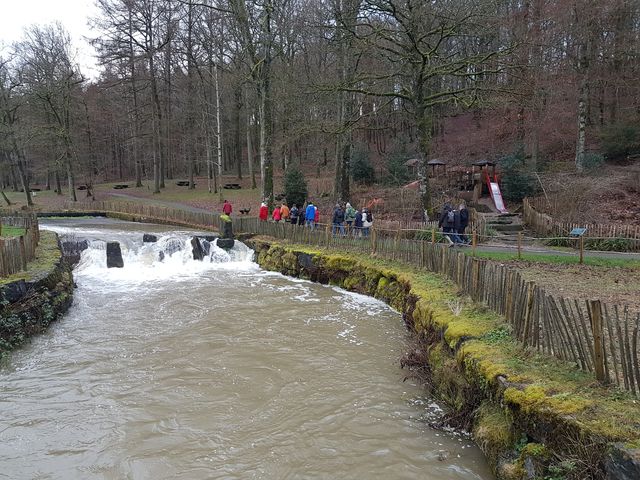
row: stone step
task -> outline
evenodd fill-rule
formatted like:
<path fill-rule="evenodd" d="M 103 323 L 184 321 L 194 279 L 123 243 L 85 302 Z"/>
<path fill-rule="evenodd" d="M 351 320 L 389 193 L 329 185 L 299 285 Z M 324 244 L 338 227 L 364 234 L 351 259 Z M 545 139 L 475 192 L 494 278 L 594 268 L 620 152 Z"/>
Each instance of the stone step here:
<path fill-rule="evenodd" d="M 488 227 L 493 229 L 499 232 L 516 232 L 523 231 L 523 226 L 520 224 L 487 224 Z"/>

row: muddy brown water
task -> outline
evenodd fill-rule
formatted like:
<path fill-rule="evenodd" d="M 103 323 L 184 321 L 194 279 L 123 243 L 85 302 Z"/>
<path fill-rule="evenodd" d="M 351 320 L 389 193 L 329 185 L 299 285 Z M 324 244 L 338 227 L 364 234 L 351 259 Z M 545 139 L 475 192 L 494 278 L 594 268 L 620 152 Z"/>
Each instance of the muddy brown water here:
<path fill-rule="evenodd" d="M 199 263 L 190 258 L 187 233 L 121 222 L 76 219 L 72 221 L 48 221 L 45 225 L 65 235 L 93 240 L 74 274 L 78 286 L 70 311 L 47 332 L 10 356 L 0 371 L 0 479 L 493 479 L 480 450 L 462 434 L 433 430 L 427 424 L 439 415 L 439 408 L 399 367 L 399 358 L 409 342 L 400 314 L 374 299 L 260 270 L 251 260 L 251 252 L 239 244 L 230 255 L 213 247 L 211 258 Z M 103 240 L 117 240 L 123 245 L 124 269 L 105 269 Z M 142 231 L 160 231 L 159 244 L 141 245 Z M 174 250 L 180 243 L 182 247 L 159 263 L 159 250 Z"/>

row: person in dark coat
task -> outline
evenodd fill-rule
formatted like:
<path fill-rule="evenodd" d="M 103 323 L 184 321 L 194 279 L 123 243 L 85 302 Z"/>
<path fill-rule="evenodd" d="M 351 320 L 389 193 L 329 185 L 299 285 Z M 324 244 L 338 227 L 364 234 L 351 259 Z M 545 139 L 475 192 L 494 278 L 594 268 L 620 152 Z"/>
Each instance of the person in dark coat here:
<path fill-rule="evenodd" d="M 450 246 L 460 242 L 460 238 L 458 236 L 456 232 L 456 215 L 458 218 L 458 224 L 460 221 L 459 212 L 454 210 L 449 203 L 445 203 L 440 216 L 438 225 L 442 230 L 447 239 L 450 241 Z"/>
<path fill-rule="evenodd" d="M 469 223 L 469 212 L 466 207 L 464 201 L 459 208 L 459 218 L 460 216 L 459 226 L 457 229 L 458 236 L 463 243 L 468 244 L 470 243 L 468 238 L 465 233 L 465 231 Z"/>
<path fill-rule="evenodd" d="M 290 222 L 293 225 L 297 225 L 298 222 L 299 212 L 298 208 L 296 204 L 293 204 L 289 214 Z"/>
<path fill-rule="evenodd" d="M 345 235 L 344 223 L 345 219 L 345 213 L 341 206 L 342 205 L 337 204 L 335 208 L 333 213 L 332 222 L 332 233 L 334 236 L 339 229 L 340 235 L 343 236 Z"/>
<path fill-rule="evenodd" d="M 360 236 L 363 224 L 362 219 L 362 214 L 361 210 L 357 210 L 355 215 L 354 222 L 353 227 L 354 225 L 353 232 L 354 237 L 358 237 Z"/>

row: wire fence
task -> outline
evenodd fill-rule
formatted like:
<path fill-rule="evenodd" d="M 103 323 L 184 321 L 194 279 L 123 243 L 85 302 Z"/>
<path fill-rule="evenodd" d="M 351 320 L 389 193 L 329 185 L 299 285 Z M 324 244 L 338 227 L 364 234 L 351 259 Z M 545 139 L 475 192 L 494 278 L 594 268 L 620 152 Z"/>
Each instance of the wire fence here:
<path fill-rule="evenodd" d="M 338 226 L 323 224 L 309 226 L 295 225 L 285 222 L 271 222 L 252 217 L 234 217 L 233 222 L 234 230 L 239 233 L 263 235 L 290 242 L 367 255 L 406 263 L 417 268 L 441 274 L 454 281 L 464 293 L 504 317 L 510 326 L 513 336 L 526 347 L 574 363 L 581 369 L 592 373 L 601 382 L 614 384 L 635 394 L 640 394 L 640 367 L 638 341 L 640 326 L 640 314 L 623 305 L 609 305 L 597 301 L 581 301 L 551 294 L 541 286 L 526 280 L 515 268 L 469 255 L 459 249 L 449 248 L 449 240 L 432 227 L 418 230 L 380 228 L 343 230 Z M 140 221 L 152 221 L 196 227 L 219 227 L 218 215 L 188 211 L 166 207 L 155 207 L 123 202 L 71 203 L 75 210 L 127 213 Z M 473 238 L 482 237 L 473 231 Z"/>
<path fill-rule="evenodd" d="M 37 218 L 34 214 L 24 215 L 13 213 L 6 212 L 0 219 L 0 223 L 4 226 L 9 226 L 24 229 L 24 233 L 22 235 L 5 238 L 0 238 L 0 276 L 5 277 L 27 269 L 27 263 L 35 258 L 35 254 L 39 239 L 39 231 Z"/>

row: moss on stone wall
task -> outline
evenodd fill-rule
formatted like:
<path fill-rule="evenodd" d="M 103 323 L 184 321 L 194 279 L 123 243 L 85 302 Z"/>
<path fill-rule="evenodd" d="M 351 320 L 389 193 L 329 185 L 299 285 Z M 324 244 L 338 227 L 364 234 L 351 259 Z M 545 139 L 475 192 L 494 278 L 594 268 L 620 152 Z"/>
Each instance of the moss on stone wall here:
<path fill-rule="evenodd" d="M 419 338 L 426 339 L 421 345 L 426 360 L 433 392 L 453 412 L 465 417 L 498 477 L 511 480 L 530 479 L 577 479 L 590 478 L 627 479 L 611 459 L 619 454 L 618 441 L 633 446 L 639 437 L 640 412 L 635 400 L 628 395 L 596 384 L 590 375 L 568 364 L 524 350 L 511 338 L 509 326 L 500 317 L 457 295 L 455 286 L 438 276 L 374 258 L 320 251 L 303 246 L 279 244 L 264 240 L 249 241 L 256 252 L 258 262 L 263 268 L 289 275 L 335 285 L 383 300 L 402 313 L 406 324 Z M 633 454 L 625 454 L 624 469 L 640 473 L 640 462 L 629 461 Z"/>
<path fill-rule="evenodd" d="M 66 311 L 71 304 L 73 291 L 73 280 L 70 268 L 62 260 L 62 255 L 57 242 L 57 236 L 51 232 L 42 232 L 41 239 L 36 252 L 36 259 L 30 263 L 27 271 L 10 277 L 0 285 L 0 358 L 23 343 L 30 337 L 42 332 L 54 321 Z M 11 301 L 7 300 L 9 290 L 17 291 L 20 298 Z"/>

